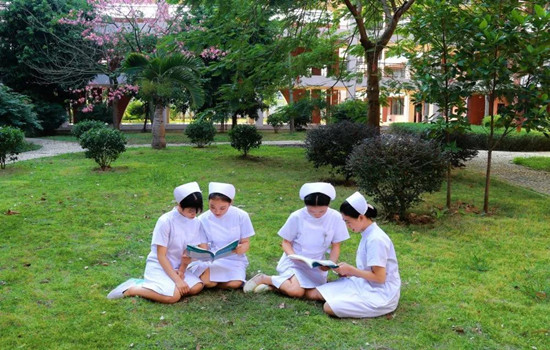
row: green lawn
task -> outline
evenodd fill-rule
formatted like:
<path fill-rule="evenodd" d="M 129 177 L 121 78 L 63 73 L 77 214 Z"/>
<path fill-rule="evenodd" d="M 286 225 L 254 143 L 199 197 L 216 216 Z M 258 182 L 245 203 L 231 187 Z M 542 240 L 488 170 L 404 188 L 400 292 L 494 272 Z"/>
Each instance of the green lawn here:
<path fill-rule="evenodd" d="M 301 141 L 305 140 L 306 132 L 297 132 L 291 133 L 285 130 L 275 133 L 272 131 L 260 130 L 260 132 L 263 136 L 263 141 L 299 140 Z M 124 132 L 128 140 L 128 144 L 132 145 L 141 145 L 139 144 L 147 145 L 151 144 L 152 136 L 150 132 L 145 133 L 137 132 Z M 166 139 L 167 143 L 177 144 L 180 143 L 188 143 L 190 142 L 187 136 L 181 131 L 166 131 Z M 74 136 L 68 135 L 58 135 L 54 136 L 48 136 L 47 138 L 56 140 L 77 142 L 77 140 Z M 214 142 L 229 142 L 229 137 L 227 132 L 222 133 L 216 133 Z"/>
<path fill-rule="evenodd" d="M 550 157 L 518 157 L 513 160 L 514 164 L 522 165 L 523 166 L 536 170 L 541 170 L 545 171 L 550 172 Z"/>
<path fill-rule="evenodd" d="M 0 342 L 2 348 L 79 349 L 406 349 L 550 349 L 550 231 L 548 227 L 549 197 L 496 181 L 491 186 L 491 216 L 477 214 L 483 200 L 483 176 L 462 170 L 454 174 L 454 210 L 441 216 L 432 224 L 407 226 L 378 222 L 393 239 L 398 256 L 403 286 L 400 305 L 392 317 L 359 320 L 335 319 L 325 316 L 319 303 L 286 298 L 274 293 L 246 295 L 239 291 L 207 291 L 173 305 L 163 305 L 138 298 L 107 300 L 105 295 L 128 277 L 141 277 L 150 248 L 151 233 L 158 217 L 172 207 L 172 190 L 177 185 L 196 179 L 205 192 L 209 181 L 232 182 L 237 187 L 236 203 L 250 214 L 256 233 L 251 241 L 249 277 L 260 271 L 273 274 L 281 251 L 277 232 L 290 213 L 303 206 L 297 192 L 304 182 L 327 179 L 328 171 L 314 169 L 305 159 L 303 148 L 262 147 L 253 151 L 251 160 L 241 159 L 236 151 L 226 145 L 205 148 L 177 147 L 156 151 L 147 147 L 130 149 L 114 163 L 112 171 L 98 173 L 95 163 L 79 153 L 9 164 L 0 174 L 0 237 Z M 414 210 L 418 213 L 442 212 L 437 208 L 444 203 L 445 192 L 426 196 L 426 201 Z M 352 238 L 343 244 L 341 260 L 353 263 L 360 236 L 352 233 Z M 334 209 L 357 188 L 338 186 Z"/>

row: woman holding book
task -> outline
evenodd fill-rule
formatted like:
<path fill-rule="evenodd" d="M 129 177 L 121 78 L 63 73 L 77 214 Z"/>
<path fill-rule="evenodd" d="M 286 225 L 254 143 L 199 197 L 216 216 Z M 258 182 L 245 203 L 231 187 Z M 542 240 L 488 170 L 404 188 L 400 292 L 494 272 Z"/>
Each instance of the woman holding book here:
<path fill-rule="evenodd" d="M 329 315 L 339 317 L 363 318 L 380 316 L 394 311 L 397 307 L 400 296 L 400 289 L 401 283 L 396 255 L 393 243 L 388 236 L 373 220 L 377 215 L 376 209 L 367 203 L 366 199 L 357 191 L 341 205 L 340 211 L 347 226 L 354 232 L 361 232 L 362 237 L 356 253 L 356 267 L 346 263 L 341 263 L 335 271 L 344 278 L 320 286 L 307 292 L 306 298 L 325 302 L 323 309 Z"/>
<path fill-rule="evenodd" d="M 186 270 L 190 260 L 185 253 L 186 245 L 196 245 L 206 241 L 200 230 L 200 222 L 194 217 L 203 210 L 203 198 L 199 187 L 196 181 L 179 186 L 174 189 L 174 197 L 178 204 L 173 210 L 162 215 L 158 220 L 154 229 L 151 245 L 151 251 L 148 255 L 143 279 L 130 279 L 121 284 L 108 294 L 108 299 L 116 299 L 128 296 L 140 296 L 144 298 L 163 303 L 174 303 L 184 296 L 195 295 L 203 289 L 203 285 L 198 276 Z"/>
<path fill-rule="evenodd" d="M 232 184 L 213 182 L 209 184 L 209 210 L 199 216 L 202 231 L 206 237 L 207 247 L 210 251 L 214 252 L 236 240 L 238 244 L 231 255 L 210 262 L 196 261 L 189 266 L 189 270 L 199 275 L 206 288 L 217 287 L 227 289 L 236 289 L 241 287 L 246 278 L 246 268 L 248 264 L 248 260 L 245 254 L 249 249 L 250 239 L 255 233 L 249 215 L 243 210 L 232 205 L 235 194 L 235 188 Z"/>
<path fill-rule="evenodd" d="M 278 233 L 282 240 L 283 253 L 277 266 L 278 275 L 272 276 L 261 274 L 256 275 L 245 284 L 244 292 L 260 292 L 272 289 L 276 289 L 289 296 L 298 298 L 303 297 L 306 291 L 326 283 L 329 267 L 323 266 L 311 268 L 306 262 L 293 259 L 295 255 L 303 256 L 310 259 L 319 260 L 325 259 L 325 254 L 329 251 L 329 258 L 333 263 L 338 260 L 341 242 L 349 238 L 349 234 L 340 214 L 336 210 L 329 208 L 330 201 L 336 198 L 335 188 L 330 184 L 321 182 L 307 183 L 302 186 L 299 193 L 300 197 L 304 201 L 305 207 L 292 213 Z"/>

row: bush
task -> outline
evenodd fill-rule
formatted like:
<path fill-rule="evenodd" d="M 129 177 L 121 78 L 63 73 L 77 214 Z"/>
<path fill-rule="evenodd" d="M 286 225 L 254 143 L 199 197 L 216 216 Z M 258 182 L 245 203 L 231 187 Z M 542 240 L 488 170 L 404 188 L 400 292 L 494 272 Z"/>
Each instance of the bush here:
<path fill-rule="evenodd" d="M 11 126 L 23 130 L 26 134 L 31 135 L 42 129 L 40 123 L 34 110 L 34 106 L 28 97 L 14 92 L 8 87 L 0 83 L 0 126 Z"/>
<path fill-rule="evenodd" d="M 5 169 L 6 160 L 16 160 L 18 155 L 22 150 L 25 144 L 24 137 L 24 133 L 20 129 L 12 127 L 0 127 L 0 168 Z"/>
<path fill-rule="evenodd" d="M 261 145 L 262 135 L 258 131 L 255 126 L 251 125 L 236 125 L 233 129 L 229 131 L 229 137 L 231 142 L 231 146 L 236 149 L 243 152 L 243 156 L 246 157 L 248 153 L 251 148 L 257 148 Z"/>
<path fill-rule="evenodd" d="M 550 138 L 546 137 L 543 133 L 532 131 L 528 133 L 523 131 L 520 133 L 513 132 L 505 137 L 497 146 L 494 150 L 499 151 L 535 152 L 538 151 L 550 151 Z M 488 150 L 488 132 L 483 126 L 472 125 L 472 131 L 467 132 L 459 143 L 461 148 L 469 149 Z M 426 139 L 427 131 L 430 127 L 430 124 L 422 123 L 394 123 L 390 125 L 390 132 L 396 134 L 408 134 L 419 135 Z M 496 130 L 495 139 L 499 139 L 500 135 L 499 130 Z"/>
<path fill-rule="evenodd" d="M 278 133 L 278 130 L 289 120 L 281 113 L 273 113 L 268 116 L 267 120 L 267 124 L 273 127 L 275 133 Z"/>
<path fill-rule="evenodd" d="M 331 114 L 331 122 L 338 122 L 346 120 L 349 121 L 361 123 L 366 123 L 367 119 L 368 103 L 364 101 L 348 99 L 343 102 L 332 107 Z"/>
<path fill-rule="evenodd" d="M 63 106 L 57 103 L 51 103 L 46 101 L 40 100 L 35 100 L 34 104 L 38 119 L 42 127 L 42 131 L 41 134 L 48 135 L 54 134 L 54 131 L 61 126 L 64 122 L 68 120 L 67 112 Z"/>
<path fill-rule="evenodd" d="M 109 168 L 111 163 L 118 158 L 118 156 L 126 150 L 125 146 L 127 142 L 125 136 L 119 130 L 108 128 L 92 128 L 80 135 L 79 142 L 83 148 L 87 149 L 85 153 L 86 158 L 93 158 L 103 171 Z"/>
<path fill-rule="evenodd" d="M 376 130 L 364 124 L 343 121 L 341 122 L 308 130 L 305 141 L 306 153 L 306 158 L 313 163 L 316 168 L 323 166 L 332 166 L 332 173 L 338 173 L 344 175 L 347 181 L 352 176 L 352 172 L 346 168 L 346 160 L 355 146 L 365 138 L 376 136 Z"/>
<path fill-rule="evenodd" d="M 386 134 L 379 137 L 367 139 L 355 148 L 348 159 L 348 166 L 356 178 L 359 186 L 366 194 L 373 196 L 375 202 L 383 206 L 387 218 L 391 220 L 406 218 L 406 211 L 414 204 L 421 200 L 421 195 L 425 192 L 431 193 L 440 189 L 446 168 L 446 158 L 440 150 L 439 144 L 433 141 L 422 140 L 417 137 L 406 135 L 396 135 Z"/>
<path fill-rule="evenodd" d="M 87 121 L 82 121 L 74 125 L 71 131 L 72 134 L 79 139 L 80 139 L 83 134 L 87 131 L 94 128 L 107 128 L 107 126 L 104 122 L 91 120 L 85 120 Z"/>
<path fill-rule="evenodd" d="M 216 129 L 213 124 L 214 123 L 204 120 L 196 120 L 196 121 L 188 125 L 185 130 L 185 134 L 187 135 L 191 142 L 197 145 L 197 147 L 201 148 L 213 142 L 216 133 Z"/>
<path fill-rule="evenodd" d="M 99 104 L 93 105 L 93 110 L 88 112 L 82 112 L 81 108 L 76 114 L 74 119 L 80 122 L 87 120 L 93 120 L 100 121 L 105 123 L 112 124 L 113 120 L 113 108 L 105 103 L 101 103 Z"/>

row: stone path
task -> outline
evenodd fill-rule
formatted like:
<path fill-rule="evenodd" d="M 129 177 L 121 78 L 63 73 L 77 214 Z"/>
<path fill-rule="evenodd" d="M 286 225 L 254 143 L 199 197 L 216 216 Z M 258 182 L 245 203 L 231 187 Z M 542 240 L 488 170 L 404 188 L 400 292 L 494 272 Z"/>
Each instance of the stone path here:
<path fill-rule="evenodd" d="M 550 158 L 550 152 L 512 152 L 494 151 L 492 159 L 492 176 L 519 186 L 525 187 L 544 194 L 550 195 L 550 173 L 542 171 L 537 171 L 521 166 L 512 163 L 512 160 L 517 157 L 545 156 Z M 34 138 L 26 140 L 42 146 L 39 150 L 27 152 L 18 155 L 18 160 L 20 161 L 44 157 L 48 157 L 66 153 L 83 152 L 83 149 L 75 142 L 56 141 L 47 139 Z M 485 174 L 486 169 L 487 155 L 487 151 L 480 151 L 477 157 L 466 163 L 467 169 Z M 290 146 L 303 145 L 303 141 L 265 141 L 261 143 L 267 145 Z M 188 144 L 170 144 L 167 146 L 191 146 Z M 132 145 L 128 147 L 143 147 L 148 145 Z M 229 144 L 226 142 L 214 143 L 217 144 Z"/>

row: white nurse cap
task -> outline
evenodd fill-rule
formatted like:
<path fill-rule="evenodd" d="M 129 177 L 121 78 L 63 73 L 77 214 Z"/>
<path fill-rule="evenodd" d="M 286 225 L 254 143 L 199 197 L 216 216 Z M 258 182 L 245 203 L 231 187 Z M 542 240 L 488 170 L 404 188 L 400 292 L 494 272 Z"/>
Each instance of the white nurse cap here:
<path fill-rule="evenodd" d="M 177 203 L 179 203 L 189 195 L 196 192 L 201 192 L 200 188 L 197 182 L 190 182 L 177 187 L 174 190 L 174 197 Z"/>
<path fill-rule="evenodd" d="M 308 195 L 314 193 L 322 193 L 328 196 L 333 201 L 336 197 L 336 193 L 334 187 L 330 183 L 320 182 L 313 183 L 306 183 L 302 186 L 300 190 L 299 195 L 302 200 Z"/>
<path fill-rule="evenodd" d="M 234 199 L 235 193 L 235 187 L 231 184 L 215 182 L 210 182 L 209 185 L 209 194 L 216 193 L 220 193 L 228 197 L 232 200 Z"/>
<path fill-rule="evenodd" d="M 368 204 L 365 198 L 359 192 L 355 192 L 355 193 L 348 197 L 346 200 L 359 214 L 364 215 L 366 214 L 368 208 Z"/>

